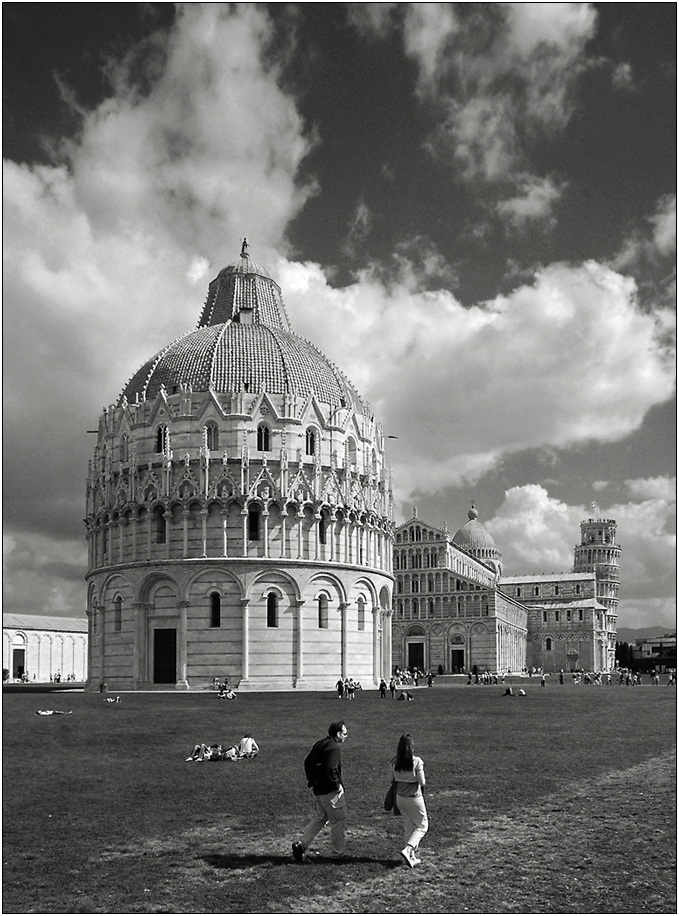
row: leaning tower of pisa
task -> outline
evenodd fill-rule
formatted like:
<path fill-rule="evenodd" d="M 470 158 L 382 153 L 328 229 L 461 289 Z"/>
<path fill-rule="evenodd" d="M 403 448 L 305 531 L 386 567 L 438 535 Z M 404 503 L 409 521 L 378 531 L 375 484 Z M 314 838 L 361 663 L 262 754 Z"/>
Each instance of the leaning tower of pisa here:
<path fill-rule="evenodd" d="M 573 572 L 595 572 L 596 576 L 598 602 L 605 607 L 605 627 L 610 668 L 614 667 L 615 659 L 615 646 L 617 631 L 617 612 L 619 596 L 621 547 L 616 541 L 617 523 L 614 519 L 598 518 L 598 508 L 594 502 L 593 507 L 595 517 L 583 520 L 580 526 L 581 534 L 580 543 L 575 546 Z"/>

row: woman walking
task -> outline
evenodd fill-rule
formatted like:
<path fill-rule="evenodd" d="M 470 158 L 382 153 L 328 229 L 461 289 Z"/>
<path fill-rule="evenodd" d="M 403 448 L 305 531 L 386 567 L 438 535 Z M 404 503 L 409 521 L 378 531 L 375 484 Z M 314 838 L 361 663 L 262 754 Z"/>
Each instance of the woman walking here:
<path fill-rule="evenodd" d="M 406 732 L 399 740 L 396 755 L 392 762 L 392 777 L 396 782 L 396 792 L 398 799 L 398 806 L 402 815 L 406 844 L 400 854 L 411 869 L 422 861 L 416 856 L 420 842 L 428 830 L 428 818 L 422 790 L 426 782 L 425 777 L 423 759 L 413 754 L 414 745 L 412 735 Z"/>

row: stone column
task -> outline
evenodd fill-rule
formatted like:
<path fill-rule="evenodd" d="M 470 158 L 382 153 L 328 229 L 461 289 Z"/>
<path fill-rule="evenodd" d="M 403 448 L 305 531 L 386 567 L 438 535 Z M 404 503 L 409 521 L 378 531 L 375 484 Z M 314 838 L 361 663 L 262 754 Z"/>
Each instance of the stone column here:
<path fill-rule="evenodd" d="M 281 512 L 281 558 L 285 558 L 286 554 L 286 526 L 288 514 L 287 504 L 284 504 L 283 508 Z"/>
<path fill-rule="evenodd" d="M 379 679 L 382 675 L 380 653 L 380 642 L 379 638 L 381 626 L 381 608 L 377 606 L 372 607 L 373 639 L 373 682 L 375 685 L 379 684 Z"/>
<path fill-rule="evenodd" d="M 151 608 L 150 604 L 142 602 L 137 602 L 132 604 L 134 615 L 134 636 L 133 659 L 133 687 L 138 688 L 144 686 L 148 681 L 147 664 L 147 613 Z"/>
<path fill-rule="evenodd" d="M 264 558 L 268 558 L 269 556 L 268 528 L 268 522 L 270 514 L 266 509 L 262 512 L 264 535 Z"/>
<path fill-rule="evenodd" d="M 93 666 L 92 661 L 94 640 L 93 637 L 93 610 L 88 609 L 86 612 L 88 619 L 87 660 L 86 658 L 87 670 L 87 686 L 92 690 L 97 689 L 93 679 Z M 11 663 L 11 645 L 10 647 L 10 665 Z M 50 672 L 48 671 L 48 677 Z"/>
<path fill-rule="evenodd" d="M 98 622 L 99 638 L 99 660 L 100 682 L 105 682 L 106 679 L 105 674 L 105 617 L 104 606 L 102 605 L 97 608 L 99 618 Z M 50 664 L 52 668 L 52 659 L 50 659 Z"/>
<path fill-rule="evenodd" d="M 322 518 L 320 513 L 315 513 L 314 518 L 313 533 L 314 531 L 314 558 L 317 562 L 319 559 L 320 533 L 319 526 Z"/>
<path fill-rule="evenodd" d="M 203 558 L 207 557 L 207 526 L 208 510 L 204 508 L 200 510 L 201 522 L 201 540 L 202 544 L 201 555 Z"/>
<path fill-rule="evenodd" d="M 152 530 L 153 514 L 150 512 L 147 513 L 146 538 L 146 560 L 151 558 Z"/>
<path fill-rule="evenodd" d="M 182 533 L 183 541 L 182 554 L 184 558 L 188 558 L 188 525 L 189 513 L 188 509 L 182 509 Z"/>
<path fill-rule="evenodd" d="M 241 510 L 241 514 L 243 521 L 243 551 L 242 556 L 247 558 L 248 552 L 247 546 L 248 544 L 248 514 L 249 516 L 248 509 L 244 508 Z"/>
<path fill-rule="evenodd" d="M 297 660 L 295 682 L 295 687 L 305 687 L 304 674 L 304 646 L 303 615 L 302 611 L 305 601 L 302 599 L 294 602 L 297 614 L 296 619 L 297 629 L 296 633 L 297 639 Z"/>
<path fill-rule="evenodd" d="M 221 508 L 222 525 L 223 543 L 222 548 L 224 557 L 228 556 L 227 530 L 228 524 L 228 508 Z"/>
<path fill-rule="evenodd" d="M 383 675 L 388 681 L 391 676 L 392 664 L 392 609 L 383 610 L 382 621 L 382 655 Z"/>
<path fill-rule="evenodd" d="M 298 552 L 297 559 L 302 559 L 302 533 L 304 517 L 303 507 L 301 505 L 296 513 L 298 540 Z"/>
<path fill-rule="evenodd" d="M 349 606 L 348 603 L 339 603 L 339 610 L 341 614 L 341 675 L 344 680 L 348 676 L 347 665 L 348 660 L 347 657 L 347 610 Z"/>
<path fill-rule="evenodd" d="M 171 554 L 170 548 L 171 534 L 171 527 L 172 513 L 168 510 L 164 512 L 165 528 L 165 558 L 170 560 Z"/>
<path fill-rule="evenodd" d="M 176 689 L 189 689 L 189 684 L 187 678 L 187 612 L 189 601 L 178 601 L 177 606 L 179 614 L 179 623 L 177 636 L 178 640 L 178 675 L 176 685 Z"/>
<path fill-rule="evenodd" d="M 333 562 L 335 558 L 334 554 L 335 542 L 335 536 L 336 514 L 331 512 L 328 523 L 328 527 L 326 533 L 326 544 L 329 536 L 330 549 L 329 554 L 329 561 Z"/>
<path fill-rule="evenodd" d="M 241 684 L 249 678 L 249 599 L 241 599 L 242 611 L 242 669 Z"/>

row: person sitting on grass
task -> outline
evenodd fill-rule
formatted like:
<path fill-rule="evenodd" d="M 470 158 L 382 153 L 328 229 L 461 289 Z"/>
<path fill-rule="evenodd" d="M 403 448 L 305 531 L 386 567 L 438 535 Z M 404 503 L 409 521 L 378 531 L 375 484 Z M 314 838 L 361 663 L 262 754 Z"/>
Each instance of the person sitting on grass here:
<path fill-rule="evenodd" d="M 239 743 L 237 750 L 238 758 L 254 758 L 259 752 L 259 748 L 255 740 L 250 733 L 246 733 Z"/>
<path fill-rule="evenodd" d="M 413 701 L 414 697 L 411 691 L 407 690 L 401 690 L 398 700 L 406 701 Z"/>

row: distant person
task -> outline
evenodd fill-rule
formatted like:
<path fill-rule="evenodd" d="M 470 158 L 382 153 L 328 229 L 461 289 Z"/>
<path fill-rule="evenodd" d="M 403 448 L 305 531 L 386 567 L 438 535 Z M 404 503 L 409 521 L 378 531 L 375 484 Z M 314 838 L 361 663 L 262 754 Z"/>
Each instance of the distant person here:
<path fill-rule="evenodd" d="M 312 790 L 315 798 L 315 815 L 307 825 L 301 839 L 292 843 L 292 853 L 295 861 L 302 862 L 311 843 L 325 825 L 330 824 L 332 857 L 338 859 L 345 858 L 345 826 L 347 814 L 346 800 L 342 778 L 341 754 L 340 749 L 347 737 L 347 729 L 344 721 L 332 722 L 328 729 L 328 736 L 317 741 L 305 759 L 304 766 L 308 784 Z"/>
<path fill-rule="evenodd" d="M 559 681 L 560 685 L 563 685 L 565 680 L 564 677 L 564 673 L 563 669 L 560 669 L 559 676 Z"/>
<path fill-rule="evenodd" d="M 389 688 L 391 695 L 392 699 L 396 698 L 395 697 L 396 685 L 396 681 L 394 677 L 392 676 L 389 683 Z"/>
<path fill-rule="evenodd" d="M 337 694 L 339 699 L 342 699 L 344 695 L 344 682 L 341 678 L 337 681 L 336 686 Z"/>
<path fill-rule="evenodd" d="M 379 686 L 380 698 L 386 698 L 387 684 L 383 677 L 380 680 Z"/>
<path fill-rule="evenodd" d="M 546 685 L 546 680 L 544 672 L 540 675 L 541 688 L 542 687 L 543 689 Z"/>
<path fill-rule="evenodd" d="M 250 733 L 246 733 L 238 744 L 238 758 L 251 758 L 256 756 L 259 752 L 259 748 L 255 740 Z"/>
<path fill-rule="evenodd" d="M 406 732 L 399 740 L 396 755 L 391 762 L 391 774 L 396 783 L 396 793 L 404 827 L 405 845 L 400 854 L 411 869 L 422 862 L 417 856 L 419 846 L 428 829 L 428 818 L 422 790 L 426 783 L 422 758 L 414 755 L 414 745 L 412 735 Z"/>

